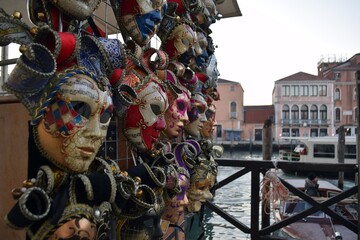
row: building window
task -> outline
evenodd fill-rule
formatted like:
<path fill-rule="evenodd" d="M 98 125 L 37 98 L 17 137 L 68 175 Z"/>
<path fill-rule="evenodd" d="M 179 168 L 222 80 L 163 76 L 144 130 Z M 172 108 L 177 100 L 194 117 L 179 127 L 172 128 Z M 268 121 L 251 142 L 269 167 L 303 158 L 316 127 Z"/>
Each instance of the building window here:
<path fill-rule="evenodd" d="M 357 88 L 354 88 L 353 96 L 353 100 L 355 100 L 356 102 L 357 98 Z"/>
<path fill-rule="evenodd" d="M 292 85 L 291 87 L 291 91 L 290 95 L 293 96 L 299 96 L 299 85 Z"/>
<path fill-rule="evenodd" d="M 298 128 L 295 128 L 291 129 L 291 136 L 294 137 L 299 137 L 300 136 L 300 132 Z"/>
<path fill-rule="evenodd" d="M 299 109 L 297 105 L 293 105 L 291 109 L 291 119 L 294 120 L 299 120 Z"/>
<path fill-rule="evenodd" d="M 284 105 L 282 111 L 283 119 L 289 120 L 290 119 L 289 112 L 289 106 L 288 105 Z"/>
<path fill-rule="evenodd" d="M 282 96 L 290 96 L 290 86 L 289 85 L 286 85 L 282 86 Z"/>
<path fill-rule="evenodd" d="M 325 128 L 321 128 L 319 134 L 321 136 L 328 136 L 327 131 L 327 129 Z"/>
<path fill-rule="evenodd" d="M 233 85 L 230 86 L 230 90 L 231 92 L 235 91 L 235 86 Z"/>
<path fill-rule="evenodd" d="M 222 125 L 215 125 L 216 129 L 216 137 L 218 138 L 222 138 Z"/>
<path fill-rule="evenodd" d="M 323 104 L 320 108 L 320 119 L 323 120 L 327 120 L 327 107 L 324 105 Z"/>
<path fill-rule="evenodd" d="M 316 105 L 312 105 L 310 111 L 310 119 L 313 120 L 317 120 L 318 118 L 318 109 Z"/>
<path fill-rule="evenodd" d="M 335 100 L 340 100 L 340 90 L 341 89 L 337 88 L 335 90 Z"/>
<path fill-rule="evenodd" d="M 357 106 L 354 110 L 354 121 L 357 122 L 358 120 L 358 116 L 359 112 L 358 114 L 358 109 Z"/>
<path fill-rule="evenodd" d="M 300 88 L 300 92 L 301 96 L 308 96 L 309 94 L 309 86 L 307 85 L 301 85 Z"/>
<path fill-rule="evenodd" d="M 316 85 L 310 85 L 310 96 L 318 96 L 318 86 Z"/>
<path fill-rule="evenodd" d="M 237 106 L 236 102 L 231 102 L 230 105 L 230 114 L 229 118 L 232 119 L 236 119 L 237 117 Z"/>
<path fill-rule="evenodd" d="M 290 129 L 288 128 L 283 128 L 282 131 L 282 136 L 285 137 L 290 137 Z"/>
<path fill-rule="evenodd" d="M 341 119 L 340 120 L 341 113 L 340 115 L 340 110 L 341 109 L 337 108 L 335 110 L 335 121 L 340 121 Z"/>
<path fill-rule="evenodd" d="M 319 96 L 327 96 L 327 86 L 325 85 L 320 85 L 319 88 Z"/>
<path fill-rule="evenodd" d="M 337 72 L 336 71 L 334 78 L 335 76 L 335 80 L 337 80 L 341 78 L 341 73 Z"/>
<path fill-rule="evenodd" d="M 303 105 L 301 108 L 301 120 L 308 120 L 308 107 L 307 105 Z"/>

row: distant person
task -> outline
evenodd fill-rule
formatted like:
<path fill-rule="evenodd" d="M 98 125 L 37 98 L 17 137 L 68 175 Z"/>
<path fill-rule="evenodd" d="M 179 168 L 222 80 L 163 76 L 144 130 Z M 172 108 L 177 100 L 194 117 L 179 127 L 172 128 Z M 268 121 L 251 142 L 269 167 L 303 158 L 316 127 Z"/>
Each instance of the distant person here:
<path fill-rule="evenodd" d="M 310 173 L 306 179 L 305 180 L 305 193 L 309 195 L 310 196 L 320 197 L 320 194 L 318 190 L 319 185 L 318 182 L 318 177 L 314 174 L 316 173 Z"/>

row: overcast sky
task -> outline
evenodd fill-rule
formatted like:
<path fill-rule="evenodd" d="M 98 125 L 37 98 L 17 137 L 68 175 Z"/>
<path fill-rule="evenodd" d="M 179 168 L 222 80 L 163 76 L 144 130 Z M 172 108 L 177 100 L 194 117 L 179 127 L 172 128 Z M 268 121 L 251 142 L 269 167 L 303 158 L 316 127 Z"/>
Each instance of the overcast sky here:
<path fill-rule="evenodd" d="M 223 79 L 240 82 L 244 90 L 244 105 L 272 105 L 272 92 L 275 81 L 296 73 L 300 71 L 317 75 L 317 63 L 322 55 L 326 57 L 334 55 L 347 59 L 360 52 L 360 0 L 237 0 L 242 16 L 220 20 L 211 26 L 214 44 L 219 46 L 215 52 L 218 62 L 218 68 Z"/>

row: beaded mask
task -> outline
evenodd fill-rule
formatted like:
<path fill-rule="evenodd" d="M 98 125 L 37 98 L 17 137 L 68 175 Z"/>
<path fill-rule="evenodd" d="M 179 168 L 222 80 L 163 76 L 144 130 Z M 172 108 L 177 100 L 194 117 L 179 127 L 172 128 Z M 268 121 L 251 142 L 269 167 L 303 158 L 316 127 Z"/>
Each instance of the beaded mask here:
<path fill-rule="evenodd" d="M 61 86 L 55 98 L 51 100 L 41 121 L 37 128 L 38 142 L 43 151 L 55 164 L 75 172 L 85 172 L 94 159 L 106 136 L 107 130 L 112 114 L 113 106 L 110 92 L 106 91 L 100 90 L 97 84 L 90 75 L 79 74 L 68 77 Z"/>
<path fill-rule="evenodd" d="M 200 131 L 206 119 L 205 113 L 207 109 L 207 104 L 202 94 L 198 93 L 195 93 L 191 98 L 191 106 L 188 112 L 190 123 L 185 126 L 185 130 L 187 134 L 192 136 L 193 137 L 198 138 L 202 135 L 200 135 Z"/>
<path fill-rule="evenodd" d="M 127 33 L 137 44 L 142 45 L 146 45 L 155 34 L 166 11 L 167 5 L 166 0 L 153 0 L 149 1 L 143 0 L 119 1 L 114 0 L 111 1 L 113 6 L 119 5 L 116 11 L 115 15 L 119 24 L 124 27 Z"/>

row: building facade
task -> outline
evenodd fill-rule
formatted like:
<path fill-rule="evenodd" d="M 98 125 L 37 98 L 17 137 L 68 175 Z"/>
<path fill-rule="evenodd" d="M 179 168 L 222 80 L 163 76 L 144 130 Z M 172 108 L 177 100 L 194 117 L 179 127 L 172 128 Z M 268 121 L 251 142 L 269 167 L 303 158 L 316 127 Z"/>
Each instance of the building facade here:
<path fill-rule="evenodd" d="M 217 89 L 220 94 L 220 100 L 216 102 L 216 118 L 217 122 L 216 127 L 216 135 L 214 138 L 215 142 L 230 142 L 240 141 L 240 135 L 243 130 L 242 129 L 244 121 L 244 110 L 243 99 L 244 91 L 240 83 L 232 81 L 222 79 L 218 79 L 218 85 Z"/>
<path fill-rule="evenodd" d="M 275 81 L 275 86 L 273 90 L 273 102 L 275 114 L 274 129 L 274 140 L 278 141 L 280 137 L 320 136 L 334 135 L 334 126 L 333 117 L 334 119 L 333 104 L 334 80 L 332 80 L 322 76 L 318 76 L 302 72 L 299 72 L 282 79 Z"/>
<path fill-rule="evenodd" d="M 253 141 L 262 141 L 262 133 L 264 126 L 265 120 L 270 119 L 273 123 L 274 119 L 274 106 L 272 105 L 261 105 L 259 106 L 244 106 L 244 119 L 243 130 L 241 134 L 241 140 L 252 142 Z M 274 131 L 274 124 L 273 127 L 272 131 Z"/>
<path fill-rule="evenodd" d="M 346 61 L 335 64 L 333 62 L 335 61 L 320 61 L 318 65 L 318 75 L 333 80 L 334 82 L 333 102 L 334 114 L 333 122 L 335 130 L 335 133 L 337 133 L 337 129 L 342 125 L 346 130 L 346 134 L 353 136 L 357 133 L 358 119 L 357 90 L 357 85 L 356 80 L 357 76 L 355 72 L 360 71 L 360 53 L 355 55 Z"/>

